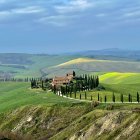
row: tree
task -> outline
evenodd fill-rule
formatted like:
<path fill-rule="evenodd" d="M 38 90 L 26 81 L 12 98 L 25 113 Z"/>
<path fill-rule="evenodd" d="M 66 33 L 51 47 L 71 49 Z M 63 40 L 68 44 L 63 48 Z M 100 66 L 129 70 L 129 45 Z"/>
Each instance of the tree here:
<path fill-rule="evenodd" d="M 57 85 L 54 85 L 53 90 L 56 95 L 57 90 L 56 87 L 56 86 Z"/>
<path fill-rule="evenodd" d="M 120 99 L 121 97 L 121 102 L 123 103 L 124 102 L 123 95 L 122 93 L 121 95 Z"/>
<path fill-rule="evenodd" d="M 115 97 L 114 92 L 112 96 L 112 100 L 115 104 Z"/>
<path fill-rule="evenodd" d="M 91 96 L 91 102 L 93 99 L 91 94 Z"/>
<path fill-rule="evenodd" d="M 107 101 L 107 96 L 105 94 L 104 100 L 106 104 Z"/>
<path fill-rule="evenodd" d="M 139 93 L 137 91 L 137 101 L 139 104 Z"/>
<path fill-rule="evenodd" d="M 98 92 L 98 101 L 100 101 L 100 96 Z"/>
<path fill-rule="evenodd" d="M 129 93 L 128 97 L 128 101 L 131 102 L 131 95 Z"/>
<path fill-rule="evenodd" d="M 80 101 L 81 99 L 81 93 L 80 95 Z"/>
<path fill-rule="evenodd" d="M 97 75 L 96 80 L 96 87 L 100 86 L 99 85 L 99 77 Z"/>
<path fill-rule="evenodd" d="M 75 71 L 73 71 L 73 75 L 75 78 L 76 74 Z"/>

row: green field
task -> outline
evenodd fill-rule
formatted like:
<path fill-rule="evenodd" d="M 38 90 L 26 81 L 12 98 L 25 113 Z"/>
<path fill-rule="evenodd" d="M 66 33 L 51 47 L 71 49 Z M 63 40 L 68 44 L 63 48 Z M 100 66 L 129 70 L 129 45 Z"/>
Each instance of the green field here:
<path fill-rule="evenodd" d="M 114 71 L 118 72 L 137 73 L 140 71 L 140 63 L 137 61 L 129 61 L 125 60 L 121 61 L 117 60 L 105 60 L 99 59 L 101 60 L 94 58 L 94 59 L 77 55 L 46 55 L 28 54 L 0 54 L 0 76 L 3 72 L 6 73 L 11 73 L 14 77 L 18 78 L 35 77 L 39 77 L 44 76 L 53 77 L 57 75 L 63 75 L 68 72 L 74 71 L 79 75 L 87 73 L 87 74 L 91 74 L 94 72 L 98 73 L 100 72 L 105 73 Z"/>
<path fill-rule="evenodd" d="M 140 108 L 140 104 L 131 104 L 119 103 L 115 104 L 111 103 L 108 104 L 102 103 L 95 108 L 91 102 L 81 102 L 78 100 L 64 98 L 54 94 L 50 91 L 43 91 L 40 89 L 30 89 L 30 83 L 18 82 L 0 82 L 0 132 L 4 131 L 6 136 L 11 132 L 21 134 L 21 138 L 28 134 L 30 136 L 29 140 L 33 139 L 38 140 L 38 138 L 54 140 L 66 139 L 69 138 L 75 140 L 80 138 L 85 139 L 109 140 L 114 138 L 120 140 L 130 138 L 130 140 L 139 140 L 140 132 L 140 120 L 139 113 L 132 111 L 136 108 Z M 128 102 L 128 94 L 130 93 L 133 98 L 133 102 L 136 102 L 136 93 L 140 91 L 140 83 L 139 62 L 118 61 L 104 60 L 99 60 L 86 58 L 82 58 L 78 56 L 38 55 L 28 55 L 24 54 L 20 55 L 15 54 L 6 58 L 0 55 L 2 61 L 0 67 L 1 72 L 11 72 L 14 76 L 19 78 L 44 76 L 53 77 L 56 75 L 65 75 L 65 73 L 75 70 L 77 75 L 83 74 L 98 75 L 100 76 L 100 86 L 105 88 L 98 88 L 92 91 L 86 91 L 87 98 L 86 100 L 90 101 L 92 96 L 93 101 L 97 101 L 98 92 L 103 102 L 106 94 L 107 98 L 107 102 L 112 102 L 112 94 L 114 93 L 116 98 L 116 102 L 120 102 L 120 95 L 124 94 L 124 102 Z M 82 99 L 85 100 L 85 92 L 77 92 L 76 98 L 80 100 L 80 94 L 82 95 Z M 74 93 L 71 97 L 75 98 Z M 109 109 L 111 105 L 112 109 Z M 28 140 L 26 136 L 25 140 Z"/>
<path fill-rule="evenodd" d="M 114 72 L 110 72 L 112 73 L 107 73 L 100 76 L 100 81 L 101 83 L 110 84 L 139 84 L 140 82 L 140 73 L 124 73 Z"/>
<path fill-rule="evenodd" d="M 118 138 L 119 140 L 124 139 L 130 138 L 133 140 L 138 140 L 140 133 L 140 128 L 139 124 L 140 120 L 139 113 L 131 112 L 136 108 L 140 108 L 140 104 L 107 104 L 103 103 L 98 106 L 94 108 L 92 104 L 87 102 L 81 102 L 78 100 L 72 100 L 64 98 L 54 94 L 49 91 L 43 91 L 40 89 L 30 89 L 30 83 L 18 82 L 0 82 L 0 131 L 4 131 L 6 133 L 4 135 L 10 138 L 9 132 L 19 133 L 23 139 L 25 136 L 25 140 L 29 140 L 33 139 L 37 140 L 41 138 L 44 139 L 57 140 L 69 138 L 74 139 L 82 138 L 86 139 L 109 140 L 109 139 Z M 101 73 L 103 80 L 101 77 L 101 85 L 105 87 L 105 90 L 95 90 L 87 92 L 87 100 L 90 100 L 92 94 L 93 100 L 97 101 L 97 94 L 99 93 L 102 98 L 102 101 L 104 101 L 104 95 L 107 95 L 107 101 L 111 101 L 112 97 L 112 93 L 114 92 L 116 97 L 116 101 L 120 99 L 120 94 L 123 93 L 124 95 L 124 101 L 127 101 L 128 97 L 127 96 L 130 91 L 133 96 L 133 101 L 136 101 L 136 91 L 139 91 L 140 89 L 139 83 L 131 84 L 129 82 L 130 77 L 128 76 L 128 81 L 126 76 L 120 80 L 118 84 L 112 84 L 116 75 L 111 79 L 110 77 L 110 82 L 106 83 L 105 74 Z M 82 94 L 82 99 L 84 99 L 84 92 L 77 92 L 77 98 L 79 99 L 80 93 Z M 135 80 L 138 81 L 139 77 L 132 73 L 131 75 L 135 75 Z M 113 110 L 108 108 L 111 106 L 113 106 Z M 125 84 L 124 84 L 127 80 L 129 84 Z M 122 74 L 119 73 L 118 76 Z M 2 135 L 0 132 L 0 137 Z M 72 96 L 74 97 L 74 93 Z"/>
<path fill-rule="evenodd" d="M 7 82 L 5 83 L 0 83 L 0 112 L 6 112 L 8 110 L 12 110 L 23 106 L 34 105 L 41 105 L 52 106 L 57 104 L 60 105 L 66 105 L 70 103 L 76 103 L 76 101 L 68 100 L 70 99 L 65 99 L 50 92 L 48 92 L 40 90 L 31 90 L 30 87 L 30 83 L 21 83 L 11 82 Z"/>

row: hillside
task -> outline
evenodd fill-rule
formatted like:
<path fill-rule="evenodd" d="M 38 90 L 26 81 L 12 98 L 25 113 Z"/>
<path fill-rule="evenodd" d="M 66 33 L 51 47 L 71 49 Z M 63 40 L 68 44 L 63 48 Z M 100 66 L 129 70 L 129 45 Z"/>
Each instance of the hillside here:
<path fill-rule="evenodd" d="M 89 73 L 88 74 L 95 72 L 110 72 L 114 71 L 119 72 L 139 72 L 140 70 L 140 64 L 139 62 L 135 62 L 131 61 L 132 62 L 126 61 L 122 61 L 104 60 L 100 60 L 88 58 L 75 58 L 77 59 L 73 59 L 64 63 L 43 69 L 43 72 L 47 74 L 47 75 L 51 77 L 57 74 L 62 75 L 68 71 L 70 71 L 75 70 L 77 74 Z"/>
<path fill-rule="evenodd" d="M 120 140 L 129 138 L 131 140 L 138 140 L 140 133 L 140 117 L 139 112 L 134 112 L 135 108 L 140 108 L 140 104 L 116 104 L 112 105 L 103 103 L 96 107 L 92 104 L 87 102 L 81 102 L 77 100 L 72 100 L 64 98 L 54 94 L 49 91 L 43 91 L 39 89 L 30 89 L 30 83 L 10 82 L 0 83 L 0 137 L 2 135 L 9 138 L 14 137 L 17 135 L 23 139 L 28 140 L 47 140 L 45 139 L 54 140 L 66 139 L 73 140 L 77 140 L 94 139 L 105 140 L 116 139 Z M 105 88 L 113 88 L 109 90 L 104 91 L 93 91 L 92 93 L 95 97 L 97 92 L 101 95 L 107 94 L 111 99 L 112 95 L 112 90 L 116 89 L 112 87 L 113 86 L 108 84 L 108 87 Z M 117 99 L 119 96 L 120 92 L 115 92 Z M 118 86 L 117 89 L 122 90 L 118 84 L 114 84 Z M 135 88 L 139 89 L 139 85 L 135 84 Z M 77 96 L 79 98 L 78 93 Z"/>
<path fill-rule="evenodd" d="M 25 78 L 26 77 L 38 77 L 45 76 L 52 77 L 56 75 L 62 75 L 67 72 L 69 72 L 75 70 L 77 74 L 78 74 L 88 73 L 89 74 L 93 72 L 110 72 L 114 71 L 119 72 L 134 72 L 136 73 L 140 71 L 140 65 L 139 61 L 133 61 L 133 58 L 131 61 L 123 60 L 119 59 L 115 60 L 113 58 L 106 56 L 106 59 L 109 59 L 107 60 L 96 57 L 94 58 L 90 57 L 84 57 L 81 55 L 66 55 L 62 54 L 60 55 L 32 54 L 0 54 L 0 78 L 7 77 Z"/>
<path fill-rule="evenodd" d="M 88 140 L 92 139 L 103 140 L 116 139 L 120 140 L 124 139 L 135 140 L 139 140 L 140 132 L 140 117 L 139 113 L 132 113 L 132 107 L 127 106 L 121 111 L 114 109 L 113 111 L 102 109 L 106 107 L 98 108 L 93 108 L 87 105 L 78 105 L 74 106 L 61 107 L 57 106 L 51 107 L 33 106 L 29 106 L 23 107 L 13 111 L 8 112 L 4 114 L 0 114 L 1 117 L 0 122 L 0 130 L 8 131 L 20 134 L 22 138 L 28 135 L 28 138 L 30 135 L 30 140 L 44 140 L 48 139 L 53 140 L 62 140 L 66 139 L 71 140 L 78 140 L 76 139 L 83 140 L 88 139 Z"/>
<path fill-rule="evenodd" d="M 124 73 L 114 72 L 110 72 L 112 73 L 107 73 L 100 76 L 100 79 L 101 83 L 110 84 L 136 84 L 140 83 L 140 73 Z"/>
<path fill-rule="evenodd" d="M 53 55 L 39 54 L 41 55 L 35 54 L 0 54 L 0 77 L 10 77 L 8 76 L 21 78 L 30 77 L 39 77 L 44 76 L 42 69 L 45 68 L 60 64 L 70 60 L 77 57 L 73 56 L 67 56 Z"/>

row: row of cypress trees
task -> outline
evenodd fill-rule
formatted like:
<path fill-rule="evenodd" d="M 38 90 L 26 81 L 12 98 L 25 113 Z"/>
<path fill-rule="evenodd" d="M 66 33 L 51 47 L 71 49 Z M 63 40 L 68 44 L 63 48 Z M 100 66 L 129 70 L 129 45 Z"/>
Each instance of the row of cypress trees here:
<path fill-rule="evenodd" d="M 92 90 L 98 87 L 99 85 L 99 77 L 97 76 L 92 76 L 82 75 L 84 76 L 75 77 L 75 80 L 72 82 L 68 84 L 64 85 L 62 85 L 62 86 L 58 88 L 55 86 L 53 87 L 53 91 L 54 93 L 58 92 L 62 92 L 60 93 L 64 95 L 75 93 L 76 94 L 78 92 L 83 91 Z"/>
<path fill-rule="evenodd" d="M 132 95 L 130 94 L 128 94 L 128 102 L 133 102 L 132 97 Z M 124 95 L 122 93 L 120 96 L 120 100 L 123 104 L 124 100 Z M 112 102 L 116 102 L 116 98 L 114 93 L 113 92 L 112 98 Z M 136 95 L 137 99 L 138 104 L 140 101 L 140 97 L 138 91 L 137 93 L 137 97 Z M 107 102 L 107 96 L 105 94 L 104 98 L 104 102 Z M 99 100 L 99 93 L 98 95 L 98 102 Z"/>

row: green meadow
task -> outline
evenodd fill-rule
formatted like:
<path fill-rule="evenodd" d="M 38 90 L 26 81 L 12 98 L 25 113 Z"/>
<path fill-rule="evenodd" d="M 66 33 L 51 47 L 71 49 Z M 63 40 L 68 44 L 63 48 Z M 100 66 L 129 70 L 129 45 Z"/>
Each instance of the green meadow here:
<path fill-rule="evenodd" d="M 0 112 L 7 112 L 5 111 L 11 110 L 24 106 L 40 105 L 47 106 L 60 105 L 64 106 L 72 103 L 76 103 L 76 101 L 68 100 L 70 99 L 65 99 L 61 97 L 56 95 L 49 91 L 48 92 L 46 91 L 30 89 L 30 83 L 8 82 L 4 82 L 6 83 L 0 83 Z"/>

